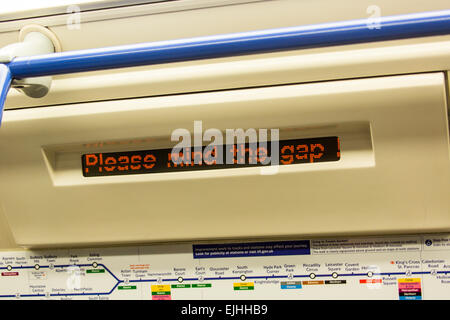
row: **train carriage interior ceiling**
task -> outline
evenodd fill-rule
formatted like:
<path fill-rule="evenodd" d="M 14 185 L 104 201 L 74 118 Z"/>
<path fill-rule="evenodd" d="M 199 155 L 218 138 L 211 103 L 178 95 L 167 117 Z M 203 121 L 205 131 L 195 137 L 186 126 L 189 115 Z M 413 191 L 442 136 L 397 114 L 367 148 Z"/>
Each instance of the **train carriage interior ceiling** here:
<path fill-rule="evenodd" d="M 450 81 L 450 2 L 446 0 L 121 0 L 20 0 L 0 2 L 0 300 L 317 300 L 450 300 Z M 235 315 L 265 314 L 268 310 L 252 304 L 250 309 L 231 309 Z"/>

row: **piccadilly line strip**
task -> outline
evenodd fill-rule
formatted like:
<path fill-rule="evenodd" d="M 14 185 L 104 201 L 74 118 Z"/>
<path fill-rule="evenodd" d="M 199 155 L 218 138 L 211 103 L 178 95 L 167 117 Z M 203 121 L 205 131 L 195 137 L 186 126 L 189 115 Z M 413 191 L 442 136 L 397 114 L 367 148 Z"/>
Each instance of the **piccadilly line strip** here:
<path fill-rule="evenodd" d="M 110 295 L 121 283 L 125 283 L 125 281 L 120 279 L 103 264 L 97 264 L 98 267 L 102 267 L 117 281 L 110 291 L 106 292 L 99 292 L 61 293 L 48 294 L 52 297 L 59 296 L 89 296 Z M 372 276 L 381 276 L 402 275 L 406 276 L 413 275 L 418 275 L 433 274 L 429 271 L 419 271 L 410 273 L 402 272 L 395 272 L 373 273 Z M 168 278 L 166 279 L 139 279 L 129 280 L 128 283 L 147 282 L 156 282 L 160 281 L 167 282 L 178 282 L 178 279 L 172 278 Z M 274 275 L 270 276 L 246 276 L 246 279 L 280 279 L 289 278 L 289 275 Z M 20 294 L 18 295 L 0 295 L 0 298 L 31 297 L 44 297 L 48 295 L 44 294 Z M 206 277 L 202 280 L 243 280 L 239 277 Z M 92 267 L 92 264 L 75 264 L 71 265 L 56 265 L 52 268 L 83 267 Z M 0 267 L 0 270 L 27 269 L 35 269 L 37 266 L 11 266 L 11 268 L 5 267 Z M 352 273 L 350 274 L 340 274 L 339 277 L 367 276 L 367 273 Z M 311 277 L 311 274 L 307 275 L 292 275 L 292 278 L 307 278 Z M 318 274 L 313 277 L 332 277 L 332 274 Z M 184 278 L 183 281 L 199 281 L 201 278 Z M 436 271 L 435 274 L 448 274 L 450 271 Z M 50 269 L 51 265 L 46 265 L 44 266 L 39 266 L 39 269 Z"/>

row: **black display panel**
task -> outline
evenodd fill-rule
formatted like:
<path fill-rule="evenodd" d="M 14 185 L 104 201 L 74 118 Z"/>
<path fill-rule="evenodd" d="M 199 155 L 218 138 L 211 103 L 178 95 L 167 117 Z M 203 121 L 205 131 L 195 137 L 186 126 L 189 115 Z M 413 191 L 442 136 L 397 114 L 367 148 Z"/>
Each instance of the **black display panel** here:
<path fill-rule="evenodd" d="M 186 148 L 174 153 L 173 148 L 150 150 L 144 150 L 120 152 L 82 154 L 82 172 L 85 177 L 106 176 L 137 174 L 162 173 L 203 170 L 226 169 L 260 166 L 270 166 L 271 151 L 272 147 L 270 141 L 266 143 L 252 144 L 246 143 Z M 321 137 L 316 138 L 285 140 L 278 141 L 278 153 L 279 165 L 292 165 L 297 164 L 336 161 L 340 160 L 340 146 L 338 137 Z"/>

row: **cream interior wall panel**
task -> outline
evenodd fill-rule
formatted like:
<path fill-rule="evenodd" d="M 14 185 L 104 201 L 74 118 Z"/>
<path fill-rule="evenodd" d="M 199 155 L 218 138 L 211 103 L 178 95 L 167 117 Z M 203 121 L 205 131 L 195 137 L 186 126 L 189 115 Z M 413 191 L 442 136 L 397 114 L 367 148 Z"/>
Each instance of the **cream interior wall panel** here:
<path fill-rule="evenodd" d="M 426 2 L 422 0 L 379 0 L 375 2 L 371 0 L 344 0 L 337 2 L 333 0 L 306 1 L 290 0 L 272 0 L 241 4 L 189 10 L 183 10 L 183 3 L 195 2 L 203 0 L 180 0 L 180 11 L 163 12 L 154 14 L 143 9 L 141 14 L 135 14 L 136 8 L 122 8 L 123 18 L 116 14 L 98 21 L 93 21 L 82 17 L 91 15 L 102 16 L 104 11 L 81 14 L 80 19 L 80 28 L 76 28 L 66 25 L 70 19 L 69 15 L 58 18 L 56 24 L 53 17 L 47 17 L 10 22 L 4 22 L 0 24 L 0 32 L 7 33 L 14 26 L 18 31 L 23 25 L 36 23 L 48 26 L 57 34 L 62 43 L 63 50 L 74 50 L 151 41 L 165 40 L 207 35 L 264 29 L 356 19 L 370 18 L 376 11 L 368 12 L 368 8 L 375 5 L 380 9 L 379 13 L 383 16 L 449 9 L 448 0 L 435 0 Z M 174 7 L 177 3 L 159 3 L 145 6 L 150 8 L 161 7 Z M 7 44 L 0 36 L 0 47 Z"/>
<path fill-rule="evenodd" d="M 6 216 L 17 244 L 24 246 L 54 246 L 201 239 L 339 234 L 375 234 L 450 231 L 449 209 L 450 171 L 447 111 L 444 73 L 423 74 L 325 82 L 112 101 L 5 111 L 0 148 L 5 156 L 0 158 L 0 193 Z M 203 128 L 281 128 L 300 128 L 298 139 L 304 135 L 327 136 L 334 131 L 341 139 L 341 160 L 337 162 L 281 166 L 278 174 L 262 176 L 260 168 L 246 168 L 193 172 L 150 174 L 127 176 L 82 178 L 80 154 L 97 150 L 88 149 L 86 144 L 119 140 L 147 139 L 146 149 L 160 148 L 175 128 L 192 128 L 194 120 L 203 120 Z"/>
<path fill-rule="evenodd" d="M 3 211 L 0 206 L 0 249 L 16 248 L 17 246 L 14 241 L 10 228 Z"/>

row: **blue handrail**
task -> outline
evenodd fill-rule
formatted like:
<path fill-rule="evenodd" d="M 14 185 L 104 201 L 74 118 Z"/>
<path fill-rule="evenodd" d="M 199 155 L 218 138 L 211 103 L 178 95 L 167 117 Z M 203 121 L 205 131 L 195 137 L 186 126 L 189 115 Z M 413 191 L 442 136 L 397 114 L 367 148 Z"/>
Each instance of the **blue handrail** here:
<path fill-rule="evenodd" d="M 12 79 L 11 73 L 9 69 L 6 65 L 2 64 L 0 64 L 0 105 L 0 125 L 2 119 L 4 102 L 5 102 L 11 83 Z"/>
<path fill-rule="evenodd" d="M 408 38 L 450 34 L 450 10 L 382 17 L 374 24 L 367 19 L 354 20 L 341 22 L 273 29 L 259 31 L 167 41 L 110 47 L 16 58 L 7 65 L 13 78 L 23 78 L 128 67 L 223 57 L 297 49 L 380 41 Z M 0 110 L 4 101 L 0 99 Z"/>

